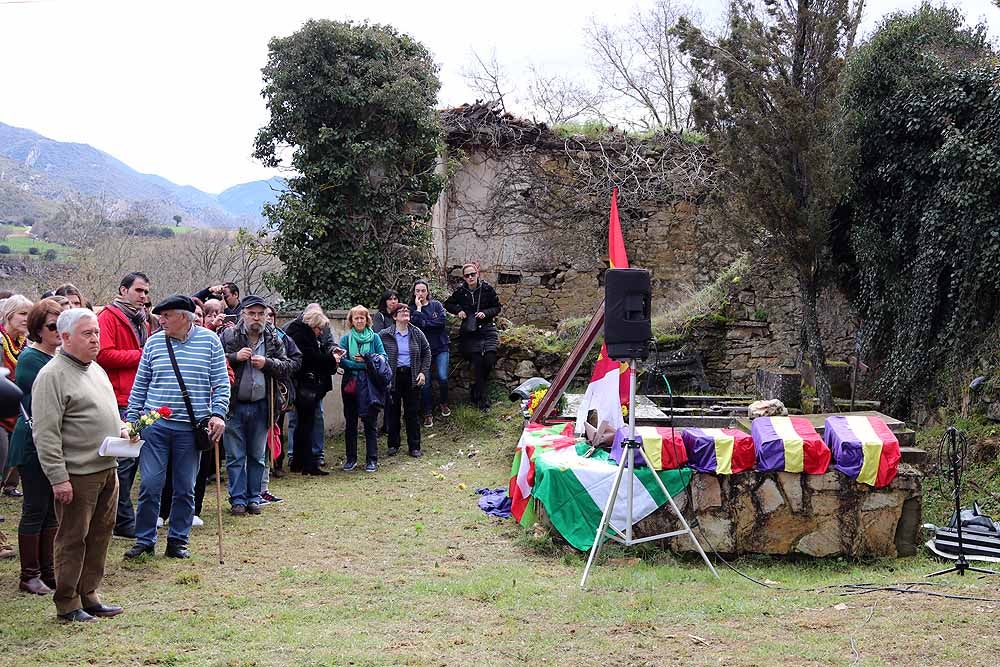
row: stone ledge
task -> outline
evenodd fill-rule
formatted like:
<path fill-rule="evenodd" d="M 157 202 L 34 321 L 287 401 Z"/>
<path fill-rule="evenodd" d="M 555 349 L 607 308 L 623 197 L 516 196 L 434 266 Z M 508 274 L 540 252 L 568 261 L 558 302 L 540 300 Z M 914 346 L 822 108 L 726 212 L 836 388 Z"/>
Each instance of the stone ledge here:
<path fill-rule="evenodd" d="M 751 471 L 732 476 L 694 473 L 690 490 L 677 499 L 689 520 L 692 512 L 687 507 L 693 499 L 694 515 L 701 529 L 696 534 L 706 550 L 729 554 L 756 553 L 778 555 L 873 557 L 907 556 L 916 553 L 921 509 L 921 474 L 911 466 L 903 464 L 896 479 L 887 487 L 879 489 L 856 483 L 836 470 L 819 476 Z M 678 529 L 669 504 L 635 525 L 635 534 L 641 537 Z M 694 550 L 687 536 L 669 539 L 671 550 L 686 552 Z M 704 543 L 702 532 L 711 544 Z"/>

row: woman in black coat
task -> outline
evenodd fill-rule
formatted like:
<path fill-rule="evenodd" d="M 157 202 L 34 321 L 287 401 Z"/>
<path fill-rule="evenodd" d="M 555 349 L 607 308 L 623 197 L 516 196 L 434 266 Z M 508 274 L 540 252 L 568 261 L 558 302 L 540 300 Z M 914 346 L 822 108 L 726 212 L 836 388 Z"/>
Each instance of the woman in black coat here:
<path fill-rule="evenodd" d="M 495 365 L 499 338 L 494 321 L 501 311 L 501 306 L 495 290 L 492 286 L 479 278 L 479 264 L 467 263 L 462 267 L 463 284 L 443 304 L 446 310 L 459 318 L 461 323 L 458 345 L 460 353 L 469 361 L 474 373 L 474 382 L 470 392 L 471 401 L 483 411 L 489 409 L 488 386 L 489 377 Z"/>
<path fill-rule="evenodd" d="M 392 314 L 399 303 L 399 293 L 395 290 L 390 289 L 384 292 L 378 304 L 377 310 L 372 317 L 372 329 L 377 335 L 386 328 L 393 325 L 393 319 Z"/>
<path fill-rule="evenodd" d="M 286 332 L 293 340 L 302 353 L 302 364 L 295 377 L 296 385 L 295 407 L 297 418 L 293 439 L 292 471 L 300 471 L 306 475 L 326 475 L 330 473 L 321 469 L 312 454 L 312 437 L 318 409 L 329 386 L 329 379 L 337 370 L 344 351 L 337 347 L 332 352 L 324 352 L 320 346 L 320 339 L 330 322 L 321 310 L 306 310 L 301 319 L 297 319 L 287 325 Z"/>

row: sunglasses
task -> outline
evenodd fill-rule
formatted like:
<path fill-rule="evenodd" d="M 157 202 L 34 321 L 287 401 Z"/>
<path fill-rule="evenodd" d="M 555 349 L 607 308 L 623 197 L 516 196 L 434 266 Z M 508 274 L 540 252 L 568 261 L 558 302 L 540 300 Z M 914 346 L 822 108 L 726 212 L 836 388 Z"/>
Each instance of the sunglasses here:
<path fill-rule="evenodd" d="M 465 278 L 474 277 L 477 275 L 477 272 L 472 272 L 470 273 L 463 274 Z"/>
<path fill-rule="evenodd" d="M 57 324 L 55 323 L 48 323 L 44 325 L 46 329 L 51 332 L 56 332 L 57 330 Z"/>

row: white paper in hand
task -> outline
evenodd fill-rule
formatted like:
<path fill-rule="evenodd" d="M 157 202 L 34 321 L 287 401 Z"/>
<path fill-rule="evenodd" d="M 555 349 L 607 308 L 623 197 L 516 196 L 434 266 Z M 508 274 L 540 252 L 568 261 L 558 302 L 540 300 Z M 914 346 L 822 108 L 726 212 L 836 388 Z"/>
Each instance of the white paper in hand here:
<path fill-rule="evenodd" d="M 143 440 L 133 443 L 128 439 L 117 437 L 106 437 L 99 448 L 99 452 L 100 456 L 115 457 L 135 458 L 139 456 L 140 449 L 144 441 Z"/>

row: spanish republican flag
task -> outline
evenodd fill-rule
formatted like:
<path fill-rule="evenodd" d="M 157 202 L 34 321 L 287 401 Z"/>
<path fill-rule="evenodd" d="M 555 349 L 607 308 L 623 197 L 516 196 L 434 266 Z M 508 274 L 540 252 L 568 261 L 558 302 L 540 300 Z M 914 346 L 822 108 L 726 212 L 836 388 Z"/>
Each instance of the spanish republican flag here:
<path fill-rule="evenodd" d="M 609 359 L 606 344 L 602 343 L 601 349 L 583 400 L 578 408 L 575 429 L 576 434 L 582 434 L 585 429 L 584 425 L 590 410 L 597 410 L 598 422 L 606 422 L 615 429 L 624 427 L 624 420 L 621 408 L 629 402 L 630 374 L 627 364 Z M 629 265 L 619 219 L 617 203 L 617 187 L 612 192 L 609 226 L 609 268 L 613 269 L 628 268 Z"/>

